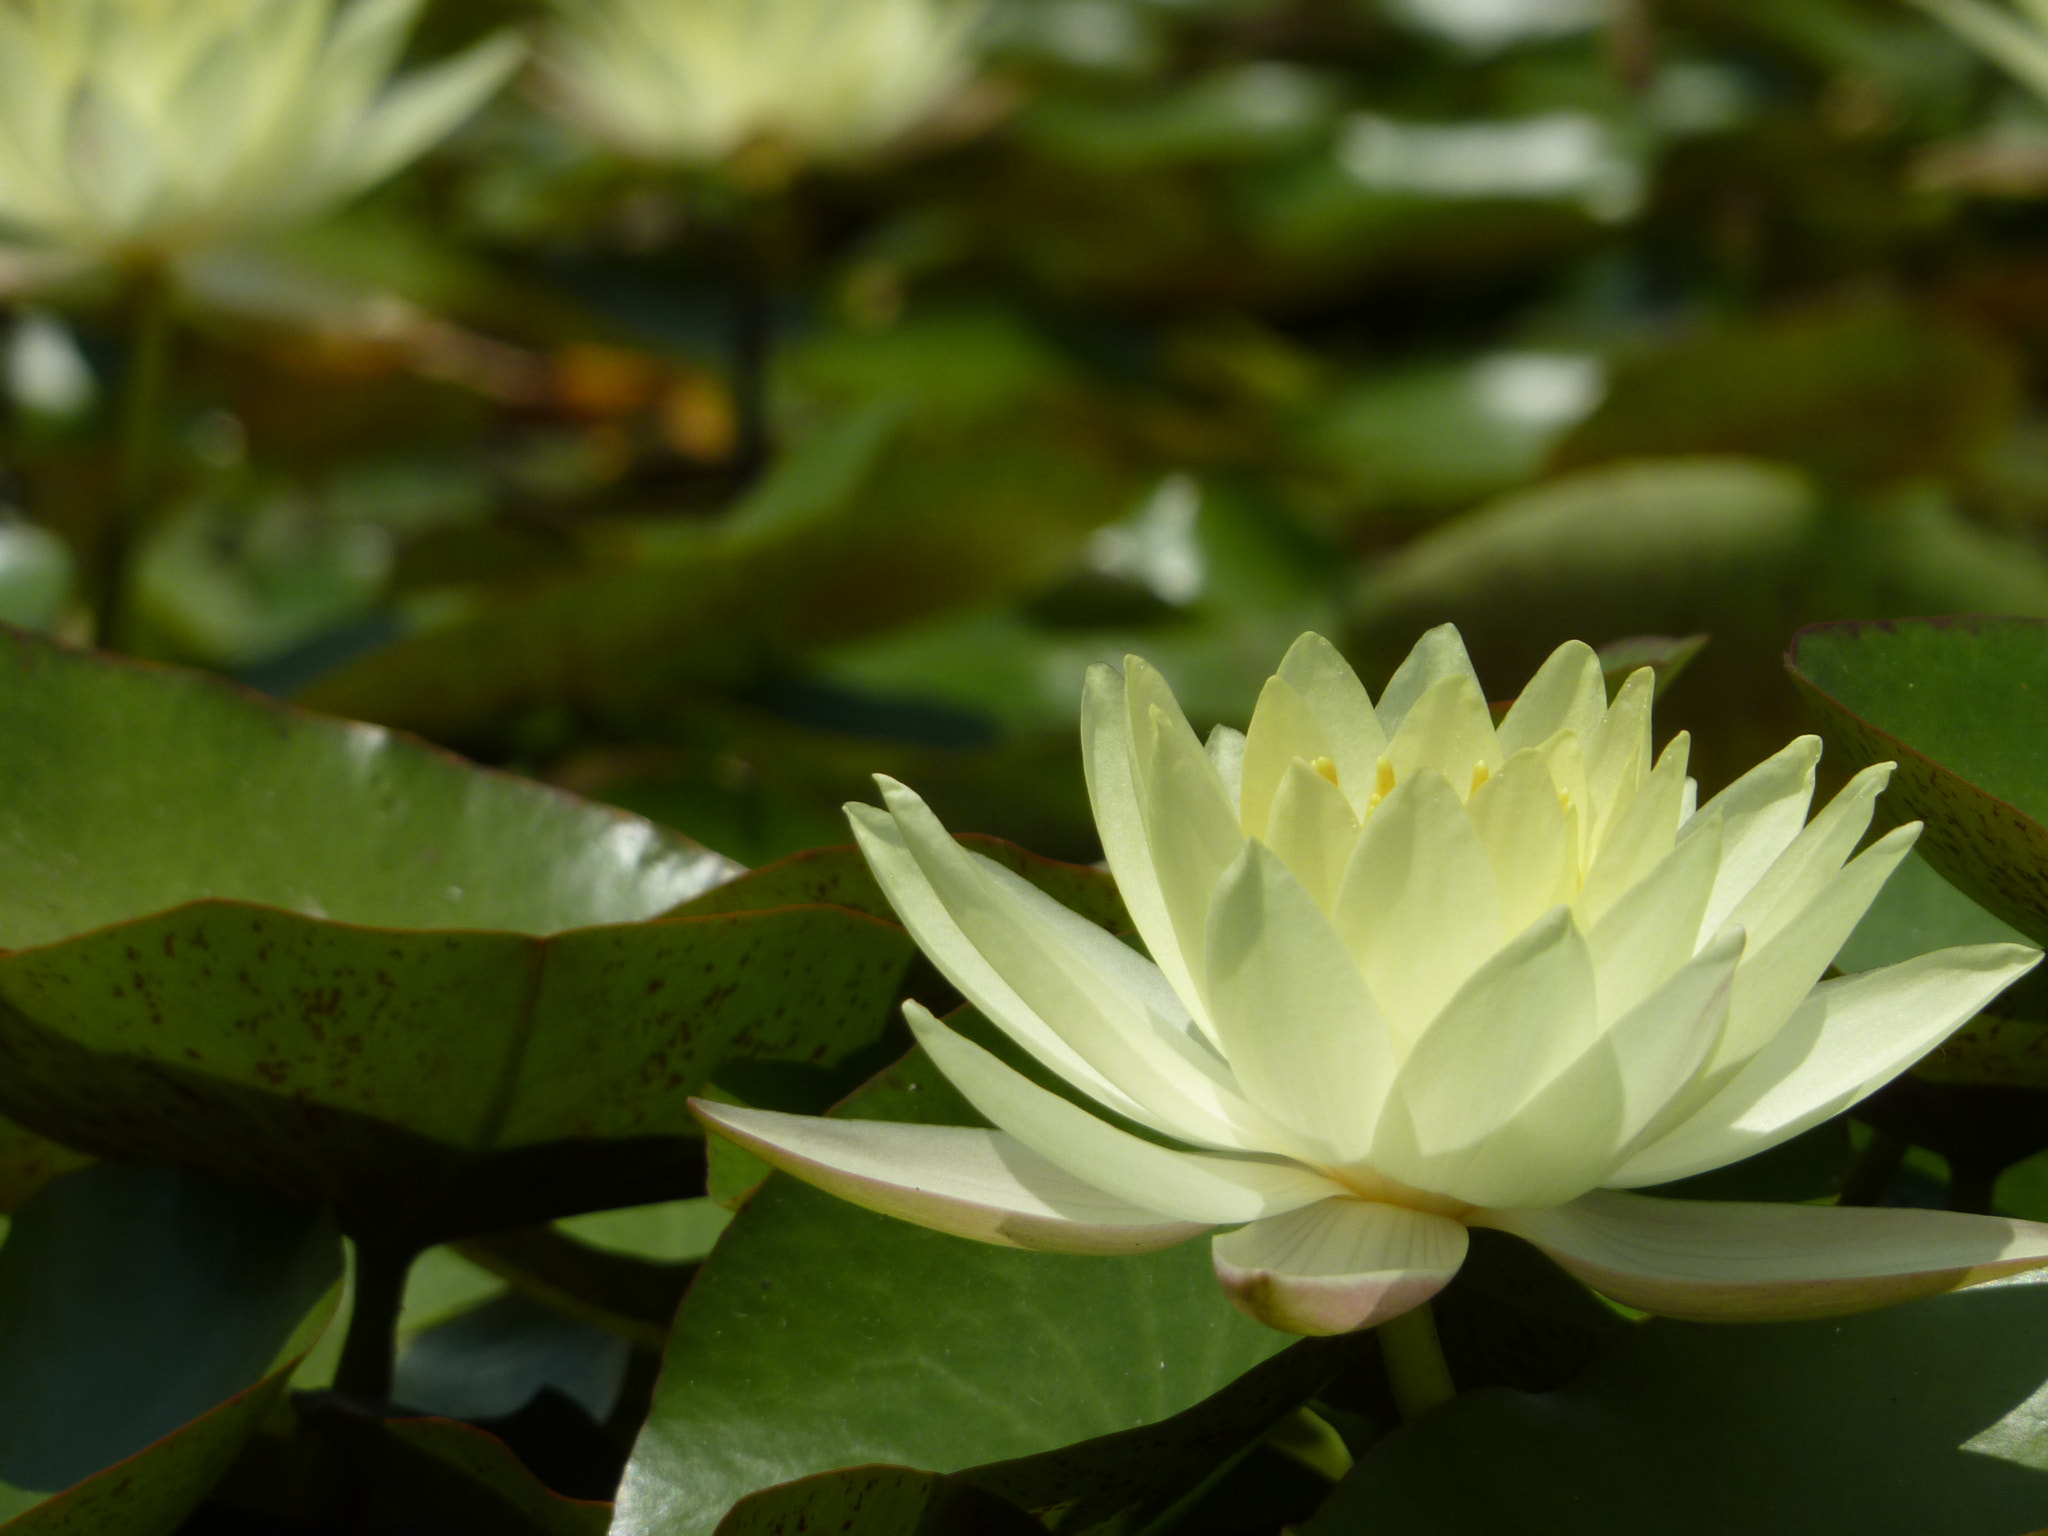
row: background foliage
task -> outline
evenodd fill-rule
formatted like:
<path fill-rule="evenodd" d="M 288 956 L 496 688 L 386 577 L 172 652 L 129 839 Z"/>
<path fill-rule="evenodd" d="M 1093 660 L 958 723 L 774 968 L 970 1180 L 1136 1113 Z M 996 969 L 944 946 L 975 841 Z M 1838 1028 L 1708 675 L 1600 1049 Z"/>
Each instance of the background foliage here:
<path fill-rule="evenodd" d="M 1462 1398 L 1403 1429 L 1369 1340 L 1287 1341 L 1228 1309 L 1200 1246 L 1116 1262 L 985 1249 L 868 1216 L 701 1141 L 683 1098 L 939 1122 L 972 1119 L 894 1021 L 900 996 L 947 1002 L 850 851 L 838 807 L 887 771 L 1063 901 L 1126 929 L 1087 816 L 1072 723 L 1083 669 L 1137 650 L 1164 668 L 1198 724 L 1245 721 L 1260 681 L 1302 628 L 1331 634 L 1376 686 L 1425 625 L 1456 620 L 1488 682 L 1504 687 L 1570 636 L 1665 666 L 1658 732 L 1692 729 L 1703 794 L 1821 718 L 1834 778 L 1881 756 L 1906 763 L 1886 806 L 1934 828 L 1840 961 L 1845 970 L 2010 930 L 2048 940 L 2047 734 L 2048 499 L 2048 111 L 1923 15 L 1877 0 L 1011 0 L 975 81 L 907 141 L 764 191 L 731 174 L 628 164 L 514 87 L 414 169 L 315 227 L 190 257 L 177 272 L 160 453 L 121 603 L 120 650 L 244 685 L 54 647 L 90 638 L 134 345 L 113 277 L 44 284 L 0 260 L 7 306 L 1 472 L 0 814 L 0 1207 L 0 1513 L 8 1530 L 683 1532 L 1445 1533 L 1500 1530 L 2018 1533 L 2048 1522 L 2048 1287 L 2023 1281 L 1852 1321 L 1719 1331 L 1624 1319 L 1513 1242 L 1484 1234 L 1438 1312 Z M 2047 1010 L 2026 986 L 1850 1119 L 1679 1193 L 1948 1204 L 2048 1219 Z M 432 6 L 412 47 L 425 60 L 536 12 L 510 0 Z M 1980 612 L 2015 623 L 1811 631 L 1804 624 Z"/>

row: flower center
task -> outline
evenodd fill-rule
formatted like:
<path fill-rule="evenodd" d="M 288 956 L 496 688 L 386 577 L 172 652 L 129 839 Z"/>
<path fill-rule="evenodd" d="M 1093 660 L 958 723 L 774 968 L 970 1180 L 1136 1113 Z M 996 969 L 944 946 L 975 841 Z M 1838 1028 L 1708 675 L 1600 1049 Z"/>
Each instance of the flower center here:
<path fill-rule="evenodd" d="M 1476 1208 L 1471 1203 L 1402 1184 L 1365 1167 L 1334 1167 L 1318 1165 L 1319 1171 L 1370 1203 L 1392 1205 L 1460 1220 Z"/>

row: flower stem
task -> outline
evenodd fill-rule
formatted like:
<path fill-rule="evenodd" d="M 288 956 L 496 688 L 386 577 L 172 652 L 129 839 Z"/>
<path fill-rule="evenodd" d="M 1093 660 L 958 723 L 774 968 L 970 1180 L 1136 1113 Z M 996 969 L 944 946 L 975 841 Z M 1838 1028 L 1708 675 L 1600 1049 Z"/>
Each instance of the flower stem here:
<path fill-rule="evenodd" d="M 1454 1398 L 1457 1390 L 1441 1347 L 1430 1305 L 1425 1302 L 1376 1326 L 1384 1365 L 1402 1421 L 1411 1422 Z"/>
<path fill-rule="evenodd" d="M 122 391 L 117 483 L 99 533 L 94 598 L 96 642 L 104 648 L 117 648 L 123 639 L 130 562 L 140 525 L 156 490 L 156 473 L 171 336 L 171 287 L 167 274 L 153 267 L 136 273 L 130 292 L 130 331 Z"/>
<path fill-rule="evenodd" d="M 406 1280 L 416 1249 L 409 1245 L 359 1240 L 356 1245 L 353 1308 L 334 1382 L 336 1389 L 375 1404 L 385 1403 L 391 1394 L 398 1322 Z"/>

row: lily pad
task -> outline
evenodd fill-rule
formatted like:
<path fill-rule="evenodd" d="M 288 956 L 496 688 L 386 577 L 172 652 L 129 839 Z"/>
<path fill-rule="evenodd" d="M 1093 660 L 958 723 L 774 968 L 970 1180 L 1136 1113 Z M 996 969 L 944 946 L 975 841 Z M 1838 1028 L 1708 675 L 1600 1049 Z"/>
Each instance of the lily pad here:
<path fill-rule="evenodd" d="M 1580 1379 L 1554 1393 L 1478 1392 L 1461 1398 L 1397 1433 L 1366 1455 L 1304 1531 L 1304 1536 L 1565 1536 L 1633 1536 L 1650 1529 L 1673 1536 L 1800 1536 L 1853 1529 L 1861 1536 L 2005 1536 L 2037 1525 L 2048 1502 L 2048 1442 L 2040 1406 L 2048 1392 L 2048 1283 L 2031 1276 L 1851 1318 L 1787 1324 L 1723 1326 L 1644 1322 Z"/>
<path fill-rule="evenodd" d="M 327 1323 L 339 1293 L 340 1245 L 333 1229 L 314 1210 L 177 1170 L 102 1166 L 59 1178 L 17 1215 L 0 1256 L 0 1478 L 25 1494 L 26 1510 L 4 1524 L 8 1532 L 154 1536 L 174 1530 L 220 1477 L 283 1391 L 291 1371 Z"/>
<path fill-rule="evenodd" d="M 179 1161 L 332 1205 L 346 1230 L 391 1252 L 587 1210 L 700 1193 L 703 1147 L 682 1103 L 732 1060 L 836 1063 L 881 1032 L 912 949 L 898 928 L 844 908 L 813 906 L 642 922 L 733 872 L 729 863 L 652 824 L 462 762 L 376 728 L 308 716 L 197 676 L 94 657 L 8 632 L 0 640 L 0 928 L 0 1109 L 32 1130 L 94 1154 Z"/>
<path fill-rule="evenodd" d="M 626 1472 L 615 1530 L 623 1536 L 708 1534 L 747 1494 L 804 1476 L 874 1463 L 945 1473 L 1039 1456 L 1102 1435 L 1139 1431 L 1197 1406 L 1290 1342 L 1233 1311 L 1216 1286 L 1206 1245 L 1198 1242 L 1146 1256 L 1105 1258 L 1029 1253 L 971 1243 L 875 1215 L 777 1174 L 747 1205 L 721 1239 L 677 1314 L 651 1416 Z M 846 1106 L 857 1117 L 973 1123 L 972 1113 L 922 1057 L 914 1054 Z"/>
<path fill-rule="evenodd" d="M 2048 685 L 2048 621 L 2017 618 L 1963 618 L 1818 625 L 1799 632 L 1786 664 L 1833 745 L 1856 766 L 1889 759 L 1899 765 L 1879 812 L 1894 821 L 1922 818 L 1927 826 L 1916 848 L 1930 865 L 1986 909 L 2037 942 L 2048 939 Z"/>

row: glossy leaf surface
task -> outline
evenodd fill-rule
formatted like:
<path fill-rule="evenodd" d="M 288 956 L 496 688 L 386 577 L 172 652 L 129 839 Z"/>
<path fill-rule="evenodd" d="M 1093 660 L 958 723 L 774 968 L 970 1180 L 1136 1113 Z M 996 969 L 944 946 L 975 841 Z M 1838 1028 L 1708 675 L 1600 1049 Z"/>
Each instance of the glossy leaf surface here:
<path fill-rule="evenodd" d="M 1889 760 L 1899 765 L 1879 812 L 1896 821 L 1923 819 L 1927 825 L 1917 849 L 1933 867 L 1994 914 L 2037 941 L 2048 938 L 2048 729 L 2048 620 L 1966 618 L 1816 626 L 1800 632 L 1787 664 L 1832 742 L 1856 765 Z"/>
<path fill-rule="evenodd" d="M 1215 1283 L 1206 1246 L 1197 1242 L 1143 1257 L 1097 1258 L 1039 1254 L 979 1245 L 874 1215 L 778 1175 L 751 1200 L 722 1238 L 677 1315 L 654 1408 L 622 1486 L 618 1530 L 631 1536 L 678 1536 L 712 1530 L 739 1498 L 765 1487 L 826 1470 L 883 1462 L 945 1473 L 1043 1453 L 1109 1433 L 1137 1430 L 1191 1408 L 1288 1344 L 1231 1309 Z M 872 1084 L 846 1112 L 865 1117 L 972 1124 L 972 1115 L 931 1067 L 916 1055 Z"/>

